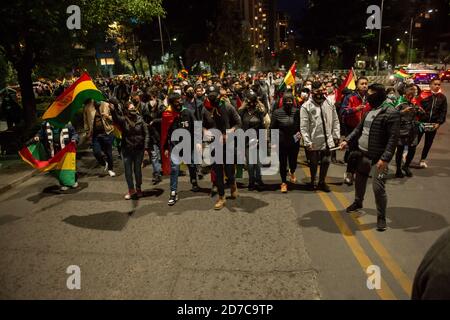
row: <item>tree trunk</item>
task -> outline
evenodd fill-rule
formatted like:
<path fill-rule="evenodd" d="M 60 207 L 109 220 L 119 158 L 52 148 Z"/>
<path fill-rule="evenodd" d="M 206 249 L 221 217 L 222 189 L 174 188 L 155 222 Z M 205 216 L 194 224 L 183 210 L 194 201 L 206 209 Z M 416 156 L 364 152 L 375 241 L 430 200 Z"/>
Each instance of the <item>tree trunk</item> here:
<path fill-rule="evenodd" d="M 134 60 L 130 59 L 130 62 L 131 64 L 135 75 L 138 75 L 138 72 L 136 66 L 136 60 Z"/>
<path fill-rule="evenodd" d="M 150 77 L 153 77 L 152 66 L 152 61 L 149 55 L 145 56 L 147 57 L 148 65 L 149 67 Z"/>
<path fill-rule="evenodd" d="M 18 65 L 17 64 L 16 69 L 21 92 L 23 110 L 23 114 L 26 128 L 29 129 L 33 126 L 36 120 L 36 102 L 33 90 L 32 78 L 31 77 L 32 73 L 32 69 L 25 64 L 22 63 Z"/>
<path fill-rule="evenodd" d="M 138 59 L 139 60 L 139 64 L 140 70 L 141 71 L 143 76 L 145 77 L 145 71 L 143 65 L 142 59 L 140 55 Z"/>

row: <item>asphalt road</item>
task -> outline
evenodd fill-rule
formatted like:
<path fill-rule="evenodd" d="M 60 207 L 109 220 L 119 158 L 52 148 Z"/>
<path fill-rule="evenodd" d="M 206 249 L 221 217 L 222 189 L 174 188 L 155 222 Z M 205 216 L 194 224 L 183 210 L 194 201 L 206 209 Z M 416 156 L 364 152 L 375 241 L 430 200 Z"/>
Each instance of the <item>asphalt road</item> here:
<path fill-rule="evenodd" d="M 118 177 L 105 176 L 90 153 L 83 153 L 79 162 L 80 188 L 62 194 L 55 187 L 55 181 L 51 176 L 39 175 L 0 196 L 0 298 L 20 299 L 52 298 L 71 299 L 85 298 L 138 299 L 408 299 L 416 270 L 425 253 L 431 245 L 449 226 L 450 148 L 448 143 L 449 127 L 447 123 L 440 129 L 430 155 L 428 169 L 414 169 L 414 178 L 388 179 L 388 230 L 382 234 L 375 230 L 376 216 L 373 194 L 369 185 L 364 209 L 361 214 L 346 215 L 343 209 L 353 201 L 353 188 L 341 184 L 345 166 L 331 165 L 329 177 L 334 192 L 329 194 L 308 191 L 303 185 L 308 179 L 308 169 L 302 164 L 297 172 L 299 184 L 286 195 L 279 193 L 279 176 L 267 177 L 268 191 L 253 193 L 241 188 L 238 200 L 229 200 L 225 209 L 219 212 L 211 210 L 215 200 L 208 195 L 209 178 L 201 181 L 202 193 L 190 193 L 186 177 L 180 178 L 180 201 L 173 207 L 168 207 L 168 178 L 156 187 L 151 186 L 151 169 L 144 169 L 145 197 L 137 201 L 123 201 L 126 186 L 120 161 L 116 161 Z M 67 268 L 72 265 L 80 266 L 81 290 L 67 289 Z M 367 266 L 378 265 L 381 273 L 381 288 L 372 290 L 367 287 Z M 450 84 L 443 86 L 449 100 Z M 305 159 L 301 150 L 300 163 Z"/>

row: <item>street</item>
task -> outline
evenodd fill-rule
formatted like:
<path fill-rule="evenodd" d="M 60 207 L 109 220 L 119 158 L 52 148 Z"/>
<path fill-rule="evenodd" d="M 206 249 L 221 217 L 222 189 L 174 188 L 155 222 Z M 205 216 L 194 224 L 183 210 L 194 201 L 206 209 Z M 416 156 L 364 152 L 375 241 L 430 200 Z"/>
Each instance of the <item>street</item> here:
<path fill-rule="evenodd" d="M 81 150 L 78 166 L 80 188 L 61 193 L 56 186 L 57 182 L 52 176 L 41 174 L 0 195 L 0 299 L 402 299 L 409 299 L 415 272 L 427 250 L 448 227 L 450 219 L 448 191 L 450 187 L 450 128 L 447 122 L 439 131 L 429 157 L 429 169 L 413 169 L 413 178 L 393 179 L 395 163 L 389 165 L 387 231 L 383 233 L 376 232 L 376 213 L 372 187 L 368 185 L 363 214 L 345 214 L 345 208 L 353 202 L 354 188 L 342 184 L 345 166 L 331 165 L 329 175 L 332 193 L 309 192 L 304 185 L 308 182 L 309 170 L 304 164 L 304 150 L 300 151 L 297 186 L 286 195 L 279 193 L 279 175 L 264 178 L 268 190 L 261 192 L 248 192 L 244 178 L 238 200 L 228 200 L 224 211 L 213 211 L 214 199 L 209 196 L 209 175 L 199 182 L 202 189 L 200 193 L 191 192 L 187 177 L 181 177 L 179 200 L 173 208 L 168 206 L 168 176 L 156 187 L 151 185 L 151 166 L 144 169 L 145 198 L 125 202 L 126 185 L 122 165 L 115 152 L 117 177 L 112 178 L 104 174 L 89 150 Z M 368 290 L 366 269 L 372 265 L 380 266 L 382 280 L 380 289 Z M 69 290 L 66 284 L 69 275 L 65 272 L 70 265 L 79 266 L 81 271 L 81 290 Z M 447 82 L 442 88 L 450 101 L 450 86 Z M 416 163 L 423 145 L 422 141 L 416 154 Z M 338 152 L 338 159 L 343 159 L 343 152 Z"/>

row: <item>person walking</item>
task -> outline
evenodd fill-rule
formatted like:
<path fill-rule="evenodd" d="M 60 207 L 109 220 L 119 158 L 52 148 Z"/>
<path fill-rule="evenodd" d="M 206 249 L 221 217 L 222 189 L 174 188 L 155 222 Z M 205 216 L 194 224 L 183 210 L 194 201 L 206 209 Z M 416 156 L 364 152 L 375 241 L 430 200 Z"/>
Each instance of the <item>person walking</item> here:
<path fill-rule="evenodd" d="M 142 164 L 144 156 L 144 152 L 148 152 L 150 145 L 150 137 L 148 127 L 132 102 L 127 102 L 125 105 L 125 112 L 122 114 L 112 106 L 112 114 L 114 122 L 119 126 L 122 132 L 122 160 L 124 167 L 125 177 L 128 187 L 128 191 L 124 197 L 127 201 L 133 198 L 139 198 L 143 196 L 142 187 Z"/>
<path fill-rule="evenodd" d="M 291 184 L 295 184 L 297 180 L 295 173 L 297 166 L 297 159 L 300 147 L 299 143 L 300 137 L 300 112 L 298 108 L 294 107 L 294 96 L 288 92 L 283 94 L 283 104 L 281 108 L 274 110 L 272 115 L 270 129 L 279 129 L 279 154 L 281 185 L 281 193 L 288 193 L 287 178 L 287 167 L 289 162 L 289 175 Z"/>
<path fill-rule="evenodd" d="M 110 108 L 110 104 L 104 101 L 98 102 L 91 99 L 87 99 L 84 104 L 84 127 L 87 134 L 87 137 L 91 142 L 94 155 L 100 165 L 104 167 L 104 171 L 108 173 L 111 177 L 117 176 L 113 170 L 113 165 L 112 146 L 114 138 L 113 132 L 114 130 Z"/>
<path fill-rule="evenodd" d="M 306 149 L 309 154 L 310 163 L 311 183 L 312 188 L 315 188 L 315 184 L 318 165 L 320 160 L 320 171 L 318 189 L 326 192 L 330 192 L 330 188 L 325 181 L 330 163 L 331 154 L 330 149 L 335 148 L 335 141 L 340 140 L 340 126 L 338 116 L 333 102 L 325 97 L 325 87 L 319 82 L 312 83 L 312 98 L 304 104 L 300 110 L 300 129 Z"/>
<path fill-rule="evenodd" d="M 355 201 L 345 210 L 349 213 L 362 208 L 366 189 L 367 181 L 370 175 L 372 175 L 372 182 L 377 210 L 377 231 L 386 231 L 387 194 L 385 187 L 385 174 L 388 164 L 393 157 L 398 142 L 400 123 L 400 113 L 386 101 L 387 98 L 385 88 L 382 84 L 374 84 L 368 87 L 368 95 L 367 99 L 371 109 L 364 117 L 360 123 L 345 139 L 340 146 L 342 150 L 352 143 L 357 145 L 358 149 L 352 152 L 357 154 L 356 158 L 355 197 Z"/>

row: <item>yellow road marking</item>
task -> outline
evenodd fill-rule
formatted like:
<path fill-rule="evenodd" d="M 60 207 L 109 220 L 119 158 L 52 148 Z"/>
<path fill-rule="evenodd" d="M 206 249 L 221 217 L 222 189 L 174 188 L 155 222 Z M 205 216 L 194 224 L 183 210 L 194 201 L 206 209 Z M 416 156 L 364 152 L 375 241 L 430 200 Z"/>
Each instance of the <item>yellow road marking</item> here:
<path fill-rule="evenodd" d="M 373 264 L 368 256 L 360 244 L 354 233 L 350 229 L 340 214 L 329 196 L 322 192 L 318 192 L 317 194 L 325 206 L 341 233 L 344 239 L 355 257 L 363 269 L 363 272 L 366 273 L 367 268 Z M 382 300 L 396 300 L 396 297 L 385 280 L 381 276 L 381 289 L 375 290 Z M 308 170 L 302 167 L 302 169 L 307 177 L 309 176 Z"/>
<path fill-rule="evenodd" d="M 352 213 L 351 217 L 363 235 L 375 251 L 380 257 L 388 269 L 399 283 L 402 288 L 408 296 L 411 296 L 412 288 L 412 282 L 409 278 L 403 271 L 399 265 L 394 260 L 387 250 L 376 237 L 373 232 L 370 230 L 362 223 L 361 218 L 353 214 Z M 332 192 L 334 195 L 344 208 L 348 207 L 350 203 L 346 197 L 342 194 L 338 193 L 333 190 Z"/>

